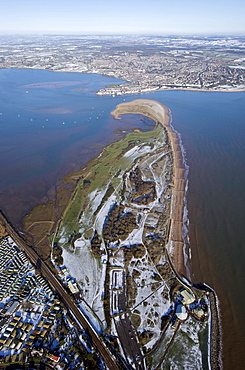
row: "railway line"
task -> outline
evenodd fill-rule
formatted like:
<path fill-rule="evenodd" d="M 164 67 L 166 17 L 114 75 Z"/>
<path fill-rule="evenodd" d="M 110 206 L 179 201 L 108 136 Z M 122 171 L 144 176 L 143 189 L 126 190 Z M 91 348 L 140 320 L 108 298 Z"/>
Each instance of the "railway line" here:
<path fill-rule="evenodd" d="M 106 345 L 95 330 L 86 317 L 78 308 L 61 284 L 57 279 L 49 268 L 41 259 L 33 249 L 25 243 L 25 242 L 14 228 L 6 218 L 0 210 L 0 222 L 5 228 L 7 232 L 10 236 L 15 242 L 20 249 L 24 251 L 30 260 L 35 266 L 39 270 L 43 277 L 45 277 L 56 292 L 67 308 L 76 320 L 79 325 L 86 331 L 88 332 L 91 337 L 93 343 L 99 352 L 105 363 L 110 370 L 118 370 L 121 368 L 116 362 L 115 358 Z"/>

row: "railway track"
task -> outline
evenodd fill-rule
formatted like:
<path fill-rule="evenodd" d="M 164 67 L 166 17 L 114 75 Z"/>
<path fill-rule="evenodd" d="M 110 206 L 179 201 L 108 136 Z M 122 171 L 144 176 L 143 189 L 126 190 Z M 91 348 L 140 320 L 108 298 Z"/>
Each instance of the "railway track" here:
<path fill-rule="evenodd" d="M 120 370 L 121 367 L 118 366 L 115 359 L 113 355 L 90 323 L 84 314 L 80 311 L 64 288 L 46 264 L 41 259 L 33 249 L 25 243 L 25 242 L 14 228 L 6 218 L 0 210 L 0 222 L 5 228 L 7 232 L 10 236 L 15 242 L 20 249 L 24 251 L 30 260 L 36 267 L 44 277 L 48 280 L 50 284 L 59 296 L 69 311 L 84 330 L 86 330 L 90 335 L 93 343 L 99 352 L 105 363 L 110 370 Z"/>

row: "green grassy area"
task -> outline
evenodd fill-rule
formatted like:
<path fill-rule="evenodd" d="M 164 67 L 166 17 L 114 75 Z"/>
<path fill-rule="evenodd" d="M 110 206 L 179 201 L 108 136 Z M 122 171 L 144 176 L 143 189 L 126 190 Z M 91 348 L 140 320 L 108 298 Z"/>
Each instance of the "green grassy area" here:
<path fill-rule="evenodd" d="M 82 178 L 78 183 L 66 211 L 62 224 L 66 226 L 66 231 L 71 233 L 78 232 L 79 228 L 79 224 L 78 222 L 82 211 L 86 208 L 88 200 L 87 199 L 88 194 L 97 189 L 103 189 L 112 180 L 115 187 L 115 180 L 120 181 L 118 177 L 119 172 L 124 171 L 131 165 L 134 164 L 132 158 L 123 156 L 124 153 L 138 144 L 146 144 L 157 138 L 162 134 L 164 129 L 161 125 L 157 125 L 154 130 L 146 132 L 137 132 L 129 133 L 125 138 L 118 142 L 114 142 L 105 148 L 101 156 L 95 158 L 88 162 L 83 172 Z"/>
<path fill-rule="evenodd" d="M 208 360 L 208 356 L 209 350 L 208 345 L 209 337 L 208 328 L 208 324 L 206 324 L 203 329 L 198 332 L 199 346 L 200 349 L 202 353 L 202 360 L 203 370 L 207 370 L 209 369 Z"/>

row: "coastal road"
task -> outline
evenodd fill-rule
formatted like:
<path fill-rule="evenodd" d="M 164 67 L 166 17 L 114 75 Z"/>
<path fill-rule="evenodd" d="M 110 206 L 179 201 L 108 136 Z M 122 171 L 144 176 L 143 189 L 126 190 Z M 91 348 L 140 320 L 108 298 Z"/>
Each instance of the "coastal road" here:
<path fill-rule="evenodd" d="M 25 242 L 15 230 L 5 217 L 0 210 L 0 223 L 4 226 L 10 237 L 14 240 L 18 247 L 24 251 L 30 260 L 48 281 L 59 296 L 70 312 L 76 320 L 82 327 L 85 330 L 91 335 L 92 341 L 95 347 L 96 347 L 108 368 L 111 370 L 119 370 L 119 366 L 117 365 L 114 357 L 92 326 L 86 317 L 78 308 L 69 295 L 55 276 L 48 267 L 41 259 L 34 250 L 25 243 Z"/>

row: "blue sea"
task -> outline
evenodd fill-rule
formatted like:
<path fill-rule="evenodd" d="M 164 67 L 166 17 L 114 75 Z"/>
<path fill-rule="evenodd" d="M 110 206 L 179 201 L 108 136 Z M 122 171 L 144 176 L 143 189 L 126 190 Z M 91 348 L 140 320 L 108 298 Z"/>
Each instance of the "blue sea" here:
<path fill-rule="evenodd" d="M 38 203 L 49 199 L 56 184 L 69 171 L 77 169 L 102 150 L 104 146 L 115 140 L 120 140 L 123 135 L 120 130 L 129 130 L 136 127 L 145 130 L 153 129 L 153 122 L 140 116 L 126 115 L 122 120 L 114 120 L 110 114 L 117 104 L 139 98 L 144 98 L 158 100 L 171 110 L 173 127 L 180 133 L 189 169 L 188 212 L 190 222 L 189 227 L 192 273 L 193 282 L 205 282 L 215 289 L 219 298 L 222 317 L 224 369 L 242 369 L 245 359 L 244 347 L 245 339 L 245 275 L 244 271 L 245 253 L 244 211 L 245 207 L 245 92 L 229 93 L 186 91 L 166 91 L 117 97 L 95 95 L 94 92 L 108 84 L 121 82 L 115 79 L 92 74 L 62 73 L 38 70 L 4 70 L 0 71 L 0 142 L 1 164 L 0 191 L 0 207 L 15 225 L 20 226 L 22 217 Z"/>

